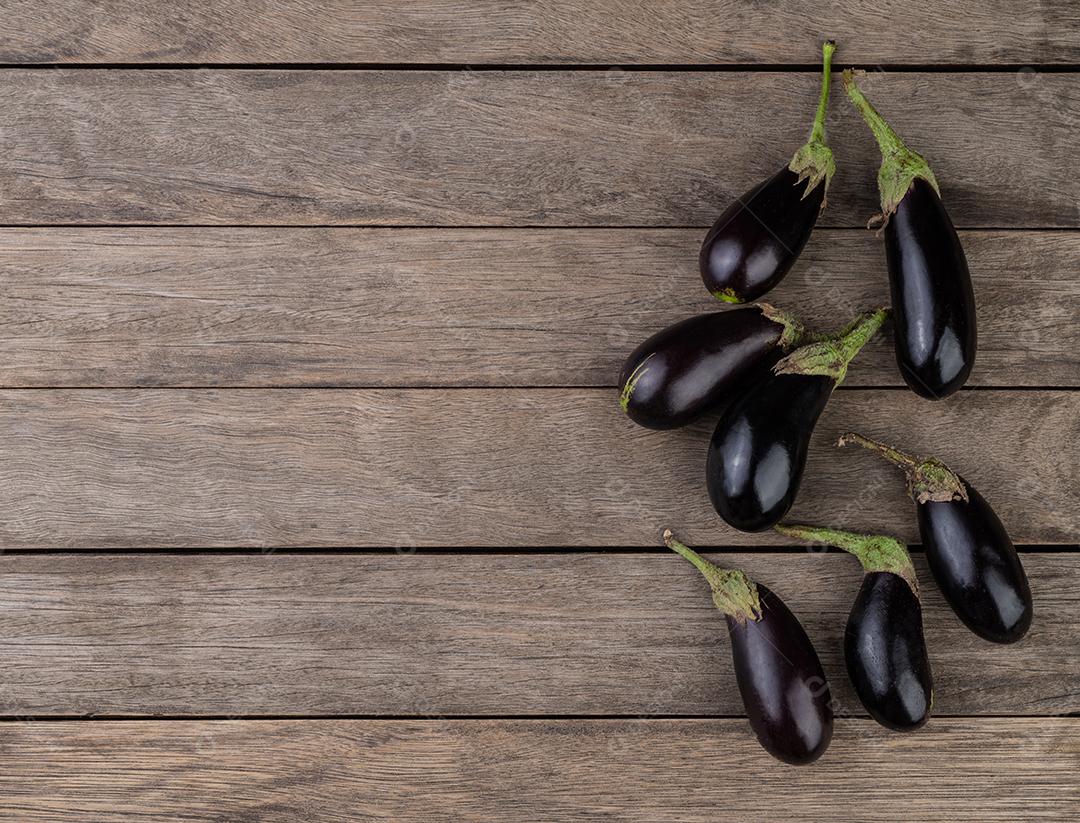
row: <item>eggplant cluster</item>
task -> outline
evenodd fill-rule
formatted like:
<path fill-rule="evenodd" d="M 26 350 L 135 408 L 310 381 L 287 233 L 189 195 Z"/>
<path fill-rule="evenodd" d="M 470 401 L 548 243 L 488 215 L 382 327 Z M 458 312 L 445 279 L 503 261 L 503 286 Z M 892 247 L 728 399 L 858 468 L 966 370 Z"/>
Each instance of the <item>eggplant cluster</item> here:
<path fill-rule="evenodd" d="M 916 505 L 921 541 L 933 576 L 944 597 L 962 623 L 984 640 L 1002 644 L 1016 642 L 1026 634 L 1032 622 L 1033 602 L 1026 574 L 1013 544 L 998 516 L 973 486 L 936 457 L 917 457 L 854 432 L 841 436 L 837 445 L 857 444 L 879 454 L 905 471 L 908 492 Z M 816 544 L 838 547 L 858 557 L 865 571 L 863 583 L 850 614 L 844 640 L 845 660 L 857 694 L 872 717 L 889 729 L 914 730 L 927 721 L 933 702 L 932 676 L 924 638 L 918 581 L 905 545 L 891 537 L 866 535 L 813 526 L 777 525 L 778 533 Z"/>
<path fill-rule="evenodd" d="M 873 451 L 905 471 L 908 492 L 916 506 L 919 532 L 932 575 L 955 614 L 969 629 L 984 639 L 998 643 L 1015 643 L 1027 633 L 1033 618 L 1033 601 L 1028 581 L 1019 556 L 1001 520 L 974 486 L 935 457 L 917 457 L 856 433 L 848 433 L 839 438 L 838 445 L 856 444 Z"/>
<path fill-rule="evenodd" d="M 846 667 L 859 700 L 874 719 L 891 730 L 911 731 L 925 724 L 933 707 L 933 680 L 924 632 L 919 583 L 906 545 L 893 537 L 782 523 L 797 497 L 815 426 L 854 357 L 892 315 L 896 364 L 907 385 L 922 398 L 939 400 L 959 390 L 972 372 L 976 349 L 975 303 L 969 270 L 959 238 L 941 200 L 938 181 L 924 158 L 909 148 L 862 94 L 851 70 L 843 72 L 843 87 L 878 142 L 882 160 L 877 178 L 882 212 L 872 221 L 883 233 L 892 305 L 868 311 L 831 336 L 810 332 L 793 316 L 768 304 L 743 305 L 686 319 L 653 335 L 630 354 L 619 377 L 621 409 L 636 423 L 655 430 L 682 427 L 712 412 L 718 415 L 706 456 L 706 490 L 716 513 L 730 526 L 749 533 L 773 529 L 788 537 L 839 548 L 855 556 L 864 569 L 863 582 L 850 611 L 842 643 Z M 664 542 L 698 569 L 711 586 L 715 606 L 725 615 L 739 690 L 754 733 L 765 750 L 788 764 L 806 764 L 819 758 L 831 740 L 834 712 L 829 686 L 813 644 L 797 618 L 776 594 L 736 569 L 716 567 L 665 531 Z M 959 619 L 977 635 L 994 643 L 1013 643 L 1025 635 L 1033 618 L 1032 596 L 1021 561 L 1001 521 L 974 487 L 936 458 L 915 456 L 852 432 L 840 438 L 839 446 L 853 443 L 880 454 L 905 472 L 928 562 L 935 581 Z M 824 44 L 821 91 L 810 137 L 789 163 L 736 200 L 712 225 L 699 252 L 699 272 L 709 293 L 728 304 L 758 300 L 783 279 L 804 248 L 823 208 L 836 163 L 824 137 L 834 43 Z"/>

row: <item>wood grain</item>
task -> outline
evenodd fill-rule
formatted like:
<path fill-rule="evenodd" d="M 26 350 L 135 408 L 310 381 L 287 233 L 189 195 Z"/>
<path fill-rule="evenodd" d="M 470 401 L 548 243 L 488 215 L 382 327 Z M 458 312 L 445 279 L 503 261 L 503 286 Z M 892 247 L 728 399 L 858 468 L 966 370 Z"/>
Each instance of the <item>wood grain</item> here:
<path fill-rule="evenodd" d="M 166 12 L 136 0 L 58 0 L 45 4 L 16 0 L 5 3 L 7 24 L 0 42 L 0 61 L 12 63 L 58 62 L 215 63 L 219 62 L 568 63 L 816 63 L 818 45 L 825 35 L 838 40 L 845 63 L 1048 63 L 1080 60 L 1080 14 L 1069 0 L 1047 0 L 1018 9 L 1002 0 L 966 0 L 945 5 L 927 0 L 912 0 L 903 5 L 903 37 L 897 36 L 898 10 L 886 4 L 770 0 L 749 5 L 732 0 L 677 0 L 661 3 L 644 0 L 595 0 L 587 4 L 569 0 L 495 4 L 474 0 L 449 4 L 433 0 L 405 4 L 388 0 L 307 2 L 303 0 L 177 0 Z"/>
<path fill-rule="evenodd" d="M 0 650 L 5 664 L 0 713 L 7 716 L 138 715 L 296 716 L 303 715 L 743 715 L 723 622 L 697 572 L 670 554 L 418 555 L 159 556 L 7 556 L 0 564 Z M 940 715 L 1048 715 L 1080 712 L 1080 554 L 1025 554 L 1023 558 L 1036 600 L 1036 621 L 1024 641 L 1005 647 L 985 643 L 962 626 L 940 596 L 920 555 L 915 557 L 923 586 L 924 617 L 935 682 L 935 712 Z M 856 560 L 840 553 L 712 554 L 722 564 L 739 567 L 777 592 L 801 619 L 822 658 L 839 715 L 865 714 L 847 680 L 841 636 L 862 577 Z"/>
<path fill-rule="evenodd" d="M 587 820 L 695 823 L 757 819 L 823 821 L 879 820 L 921 823 L 1004 823 L 1072 820 L 1080 797 L 1080 718 L 1003 719 L 937 720 L 910 736 L 890 733 L 868 720 L 841 721 L 823 759 L 809 769 L 780 765 L 759 749 L 744 721 L 446 721 L 88 722 L 18 723 L 5 726 L 5 745 L 0 751 L 0 789 L 6 798 L 0 819 L 24 821 L 129 821 L 132 808 L 146 818 L 194 821 L 350 821 L 363 820 L 574 821 Z"/>
<path fill-rule="evenodd" d="M 611 386 L 631 348 L 657 330 L 688 315 L 721 308 L 700 285 L 696 265 L 702 230 L 246 229 L 127 228 L 123 229 L 0 229 L 0 298 L 4 320 L 0 349 L 0 383 L 9 386 Z M 979 358 L 969 386 L 1080 386 L 1080 283 L 1072 272 L 1080 255 L 1080 234 L 1069 232 L 968 232 L 963 235 L 979 301 Z M 818 231 L 787 280 L 767 298 L 821 329 L 889 299 L 882 243 L 868 231 Z M 880 338 L 862 353 L 847 385 L 901 386 L 888 338 Z"/>
<path fill-rule="evenodd" d="M 725 527 L 711 509 L 703 484 L 708 422 L 671 433 L 637 428 L 620 413 L 614 389 L 602 390 L 145 390 L 113 391 L 11 390 L 0 392 L 0 548 L 109 548 L 239 546 L 656 546 L 663 526 L 678 528 L 693 542 L 717 545 L 777 545 L 772 534 L 744 534 Z M 851 428 L 949 461 L 988 497 L 1018 543 L 1076 543 L 1080 511 L 1077 495 L 1080 393 L 970 391 L 933 405 L 906 390 L 839 390 L 818 424 L 801 496 L 790 518 L 895 534 L 915 542 L 914 512 L 897 471 L 870 452 L 835 450 L 835 437 Z"/>
<path fill-rule="evenodd" d="M 707 226 L 736 197 L 784 165 L 806 136 L 817 96 L 817 73 L 524 72 L 244 71 L 28 71 L 0 74 L 0 103 L 6 113 L 5 150 L 0 157 L 0 223 L 103 223 L 470 225 Z M 1076 74 L 873 73 L 863 86 L 908 143 L 928 156 L 956 224 L 966 227 L 1075 227 L 1080 225 L 1080 178 L 1061 171 L 1071 167 L 1080 107 L 1080 80 Z M 878 208 L 876 181 L 879 151 L 852 107 L 837 97 L 829 126 L 839 165 L 822 225 L 861 226 Z"/>

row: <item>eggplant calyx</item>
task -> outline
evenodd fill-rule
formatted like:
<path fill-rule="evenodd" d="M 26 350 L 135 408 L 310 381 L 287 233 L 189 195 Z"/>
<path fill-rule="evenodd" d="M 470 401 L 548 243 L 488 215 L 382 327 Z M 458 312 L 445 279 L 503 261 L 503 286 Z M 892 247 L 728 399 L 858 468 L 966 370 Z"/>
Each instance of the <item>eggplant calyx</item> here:
<path fill-rule="evenodd" d="M 853 443 L 876 452 L 905 472 L 909 494 L 916 503 L 962 501 L 967 502 L 969 498 L 966 486 L 961 478 L 941 461 L 933 457 L 917 457 L 903 452 L 896 448 L 853 432 L 840 437 L 837 445 L 841 447 Z"/>
<path fill-rule="evenodd" d="M 772 370 L 776 374 L 818 375 L 832 378 L 838 386 L 846 376 L 848 365 L 861 349 L 877 332 L 888 318 L 890 310 L 884 307 L 863 315 L 849 325 L 841 334 L 816 341 L 797 349 L 777 363 Z"/>
<path fill-rule="evenodd" d="M 805 199 L 819 185 L 824 183 L 826 196 L 831 179 L 835 173 L 835 163 L 834 156 L 825 139 L 825 120 L 830 90 L 832 57 L 836 47 L 835 42 L 829 40 L 823 44 L 823 70 L 821 91 L 815 119 L 809 140 L 795 152 L 787 168 L 798 177 L 796 185 L 806 180 L 806 186 L 801 199 Z M 821 209 L 825 207 L 825 198 L 823 198 Z"/>
<path fill-rule="evenodd" d="M 672 550 L 689 561 L 698 569 L 708 582 L 713 593 L 713 601 L 716 607 L 726 615 L 741 623 L 749 621 L 758 622 L 762 617 L 762 610 L 757 586 L 745 573 L 739 570 L 722 568 L 706 560 L 696 552 L 677 540 L 669 529 L 665 529 L 663 536 L 665 544 Z"/>
<path fill-rule="evenodd" d="M 878 143 L 882 157 L 878 180 L 882 212 L 879 217 L 871 221 L 871 226 L 878 220 L 884 225 L 917 179 L 925 179 L 940 197 L 940 189 L 935 176 L 925 158 L 907 147 L 902 140 L 862 93 L 855 81 L 853 69 L 842 71 L 842 83 L 849 97 L 873 133 Z"/>
<path fill-rule="evenodd" d="M 828 545 L 844 550 L 857 558 L 867 573 L 882 572 L 896 574 L 906 581 L 915 595 L 919 596 L 918 582 L 912 561 L 905 545 L 897 539 L 882 535 L 866 535 L 814 526 L 781 524 L 773 527 L 778 533 L 810 543 Z"/>
<path fill-rule="evenodd" d="M 789 164 L 788 169 L 798 176 L 795 186 L 806 180 L 806 186 L 800 199 L 804 199 L 812 193 L 818 185 L 824 183 L 826 196 L 831 179 L 835 173 L 835 160 L 831 148 L 823 142 L 810 141 L 800 147 L 793 156 Z M 825 208 L 826 202 L 823 197 L 821 208 Z"/>
<path fill-rule="evenodd" d="M 765 318 L 779 325 L 782 329 L 778 343 L 781 349 L 786 352 L 800 344 L 806 337 L 806 327 L 791 314 L 767 303 L 758 303 L 757 306 Z"/>
<path fill-rule="evenodd" d="M 620 399 L 620 407 L 624 413 L 628 413 L 628 408 L 633 394 L 637 384 L 647 371 L 648 367 L 648 361 L 655 355 L 650 353 L 633 371 L 627 379 L 621 390 Z"/>

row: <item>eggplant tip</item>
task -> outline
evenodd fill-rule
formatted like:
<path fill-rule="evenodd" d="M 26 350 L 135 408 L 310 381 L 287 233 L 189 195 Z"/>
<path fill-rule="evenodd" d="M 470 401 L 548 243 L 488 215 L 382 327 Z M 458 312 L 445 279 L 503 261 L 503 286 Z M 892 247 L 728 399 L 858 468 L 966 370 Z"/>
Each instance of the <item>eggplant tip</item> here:
<path fill-rule="evenodd" d="M 740 304 L 745 302 L 745 299 L 738 295 L 730 286 L 729 288 L 721 289 L 713 291 L 712 294 L 715 298 L 727 303 L 734 304 Z"/>

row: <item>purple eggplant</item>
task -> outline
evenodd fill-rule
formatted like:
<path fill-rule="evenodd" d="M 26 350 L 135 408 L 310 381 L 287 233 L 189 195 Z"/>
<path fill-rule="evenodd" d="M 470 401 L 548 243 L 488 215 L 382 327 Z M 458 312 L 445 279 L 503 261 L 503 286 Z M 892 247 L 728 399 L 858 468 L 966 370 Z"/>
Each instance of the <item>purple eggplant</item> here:
<path fill-rule="evenodd" d="M 890 537 L 862 535 L 817 527 L 780 525 L 775 529 L 784 535 L 816 544 L 834 546 L 855 555 L 865 570 L 863 582 L 849 615 L 844 640 L 845 659 L 850 679 L 861 702 L 875 720 L 891 730 L 908 731 L 921 727 L 929 718 L 933 700 L 932 674 L 925 643 L 917 579 L 909 554 L 903 543 Z"/>
<path fill-rule="evenodd" d="M 831 60 L 836 45 L 830 41 L 823 45 L 823 78 L 818 108 L 809 141 L 796 152 L 789 164 L 742 196 L 717 219 L 704 240 L 699 257 L 700 272 L 706 288 L 717 298 L 729 303 L 741 303 L 757 299 L 777 285 L 790 269 L 805 246 L 825 204 L 828 185 L 835 171 L 834 156 L 825 141 L 824 125 L 831 80 Z"/>
<path fill-rule="evenodd" d="M 894 320 L 894 341 L 897 364 L 906 383 L 916 394 L 929 399 L 941 399 L 963 387 L 974 365 L 977 346 L 976 311 L 974 294 L 966 258 L 956 231 L 941 200 L 938 183 L 925 159 L 907 147 L 861 92 L 850 70 L 843 72 L 843 85 L 879 143 L 882 159 L 878 177 Z"/>
<path fill-rule="evenodd" d="M 920 458 L 854 433 L 840 437 L 839 446 L 854 443 L 877 452 L 905 471 L 909 493 L 916 505 L 920 535 L 931 571 L 942 593 L 956 614 L 967 627 L 982 638 L 997 643 L 1014 643 L 1027 633 L 1033 617 L 1033 602 L 1028 580 L 1015 547 L 996 513 L 974 487 L 936 458 Z"/>
<path fill-rule="evenodd" d="M 751 387 L 722 413 L 710 442 L 706 468 L 707 489 L 715 510 L 728 524 L 742 531 L 763 531 L 778 523 L 794 503 L 805 465 L 811 434 L 833 391 L 846 375 L 848 364 L 885 321 L 889 311 L 883 308 L 858 318 L 844 333 L 798 348 L 772 368 L 774 372 Z"/>
<path fill-rule="evenodd" d="M 737 684 L 752 728 L 764 750 L 783 762 L 796 765 L 808 764 L 818 759 L 828 747 L 833 732 L 833 715 L 830 690 L 817 654 L 801 624 L 778 596 L 764 586 L 753 582 L 741 571 L 721 568 L 709 562 L 665 531 L 664 539 L 668 547 L 692 563 L 703 575 L 712 589 L 714 605 L 725 615 L 730 638 Z"/>
<path fill-rule="evenodd" d="M 635 349 L 624 365 L 619 378 L 621 408 L 635 423 L 653 429 L 668 429 L 686 425 L 713 409 L 750 381 L 764 374 L 804 337 L 803 327 L 789 315 L 765 304 L 699 315 L 679 322 L 655 334 Z"/>

